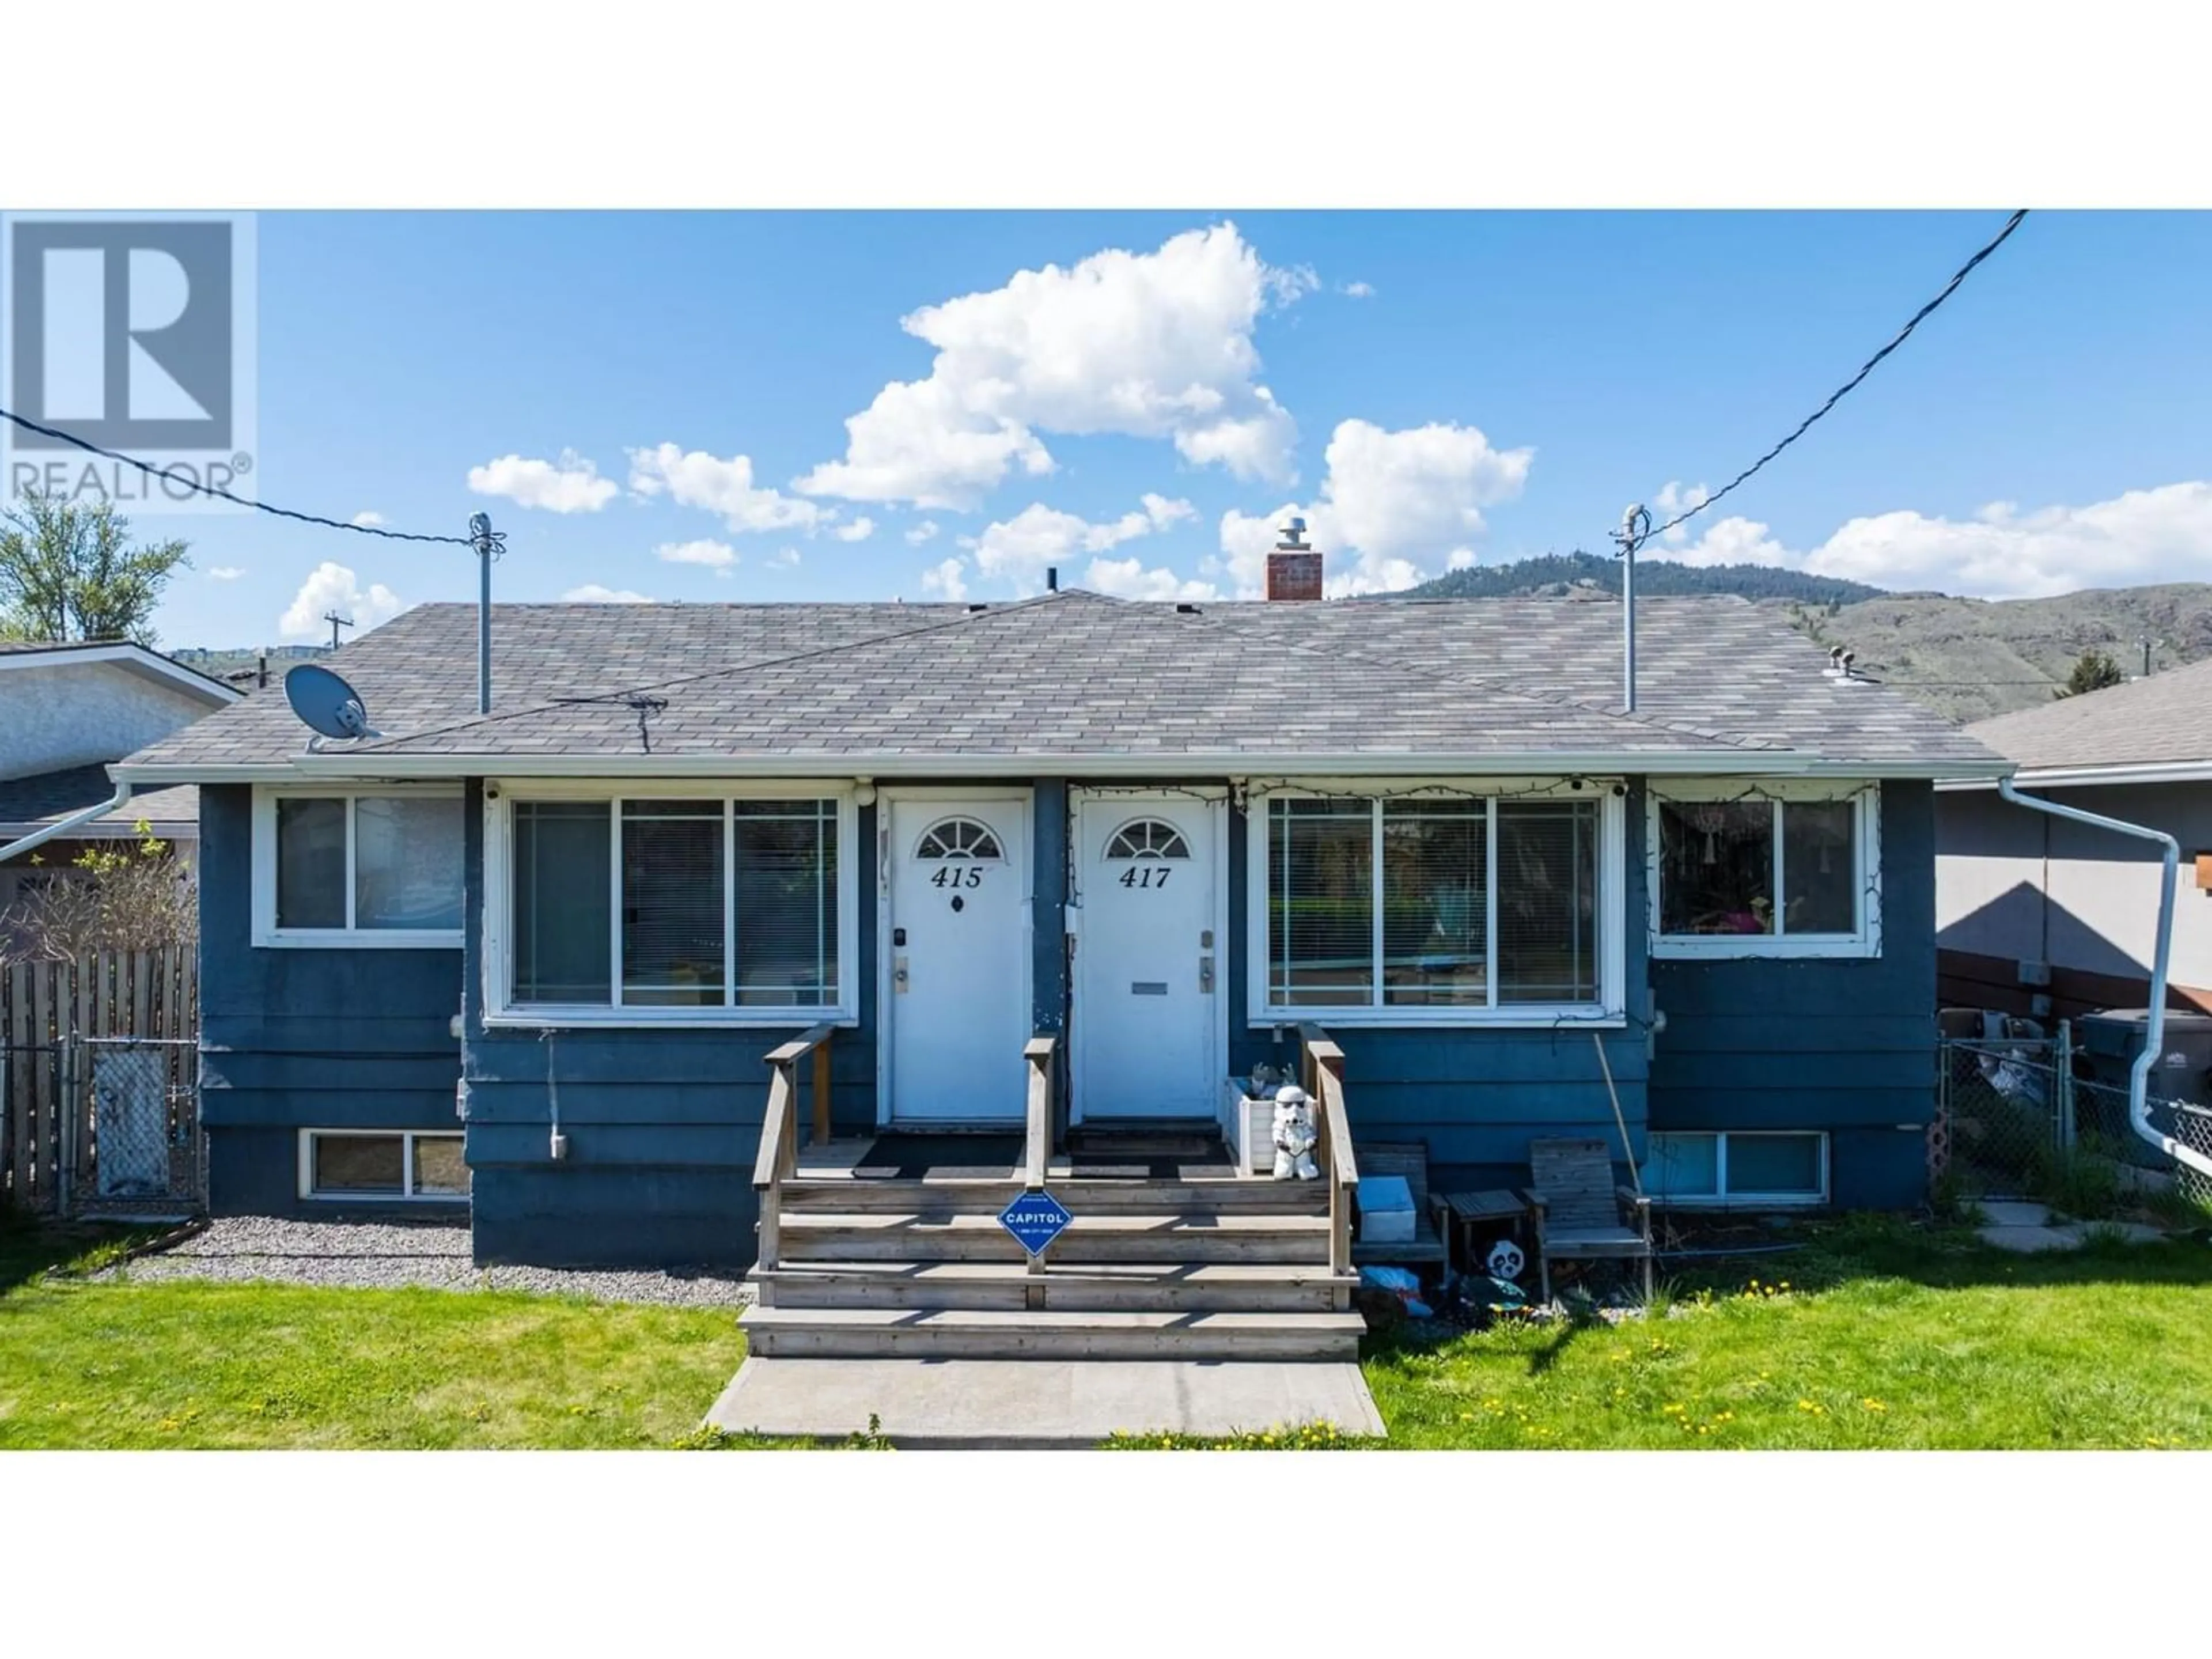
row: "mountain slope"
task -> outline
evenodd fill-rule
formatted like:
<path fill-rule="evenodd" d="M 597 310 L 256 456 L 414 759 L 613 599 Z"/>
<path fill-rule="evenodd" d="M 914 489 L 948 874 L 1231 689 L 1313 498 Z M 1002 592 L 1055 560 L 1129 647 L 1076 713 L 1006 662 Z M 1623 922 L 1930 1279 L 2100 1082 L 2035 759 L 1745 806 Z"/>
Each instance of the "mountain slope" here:
<path fill-rule="evenodd" d="M 1646 558 L 1638 562 L 1637 583 L 1638 594 L 1662 595 L 1734 594 L 1756 600 L 1785 600 L 1809 605 L 1845 605 L 1881 596 L 1884 591 L 1866 584 L 1750 564 L 1696 568 L 1672 561 Z M 1622 586 L 1620 560 L 1578 550 L 1567 555 L 1547 555 L 1500 565 L 1473 567 L 1452 572 L 1408 591 L 1405 598 L 1488 598 L 1531 595 L 1584 581 L 1616 594 Z"/>

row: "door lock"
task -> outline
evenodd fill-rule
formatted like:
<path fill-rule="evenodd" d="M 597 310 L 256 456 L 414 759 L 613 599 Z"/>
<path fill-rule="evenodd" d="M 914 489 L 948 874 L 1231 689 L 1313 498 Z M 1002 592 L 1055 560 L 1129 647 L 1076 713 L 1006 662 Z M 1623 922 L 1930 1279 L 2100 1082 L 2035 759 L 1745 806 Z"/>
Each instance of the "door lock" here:
<path fill-rule="evenodd" d="M 1201 957 L 1199 967 L 1199 987 L 1201 994 L 1211 994 L 1214 988 L 1214 958 L 1211 955 Z"/>
<path fill-rule="evenodd" d="M 892 975 L 896 993 L 903 994 L 908 990 L 909 981 L 908 958 L 903 956 L 895 957 Z"/>

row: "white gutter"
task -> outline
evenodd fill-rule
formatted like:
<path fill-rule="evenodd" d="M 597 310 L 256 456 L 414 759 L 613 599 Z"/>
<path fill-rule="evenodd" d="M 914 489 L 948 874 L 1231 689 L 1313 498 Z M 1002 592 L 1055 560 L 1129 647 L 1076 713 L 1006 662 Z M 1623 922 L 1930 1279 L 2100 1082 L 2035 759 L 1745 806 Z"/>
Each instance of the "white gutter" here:
<path fill-rule="evenodd" d="M 115 794 L 108 800 L 67 816 L 0 848 L 0 861 L 4 861 L 126 805 L 133 794 L 134 784 L 127 781 L 117 783 Z"/>
<path fill-rule="evenodd" d="M 2017 769 L 2013 775 L 2017 784 L 2040 788 L 2107 785 L 2137 785 L 2212 781 L 2212 762 L 2196 761 Z M 1984 788 L 1994 786 L 1993 777 L 1956 780 L 1939 786 L 1946 789 Z"/>
<path fill-rule="evenodd" d="M 2165 1012 L 2179 850 L 2176 839 L 2165 832 L 2018 793 L 2011 778 L 2001 778 L 1996 783 L 1999 794 L 2007 800 L 2037 811 L 2160 843 L 2162 859 L 2160 899 L 2143 1046 L 2130 1073 L 2129 1121 L 2135 1133 L 2178 1162 L 2212 1176 L 2212 1158 L 2160 1133 L 2148 1121 L 2148 1075 L 2162 1056 Z"/>
<path fill-rule="evenodd" d="M 378 780 L 458 779 L 472 777 L 842 778 L 866 775 L 881 779 L 1298 775 L 1340 776 L 1622 775 L 1932 780 L 1951 776 L 1976 763 L 1845 762 L 1787 750 L 1614 751 L 1449 754 L 1400 750 L 1310 754 L 1253 750 L 1093 753 L 920 754 L 910 751 L 656 755 L 633 753 L 417 753 L 328 749 L 274 763 L 198 764 L 174 762 L 114 766 L 111 772 L 143 787 L 344 777 Z"/>

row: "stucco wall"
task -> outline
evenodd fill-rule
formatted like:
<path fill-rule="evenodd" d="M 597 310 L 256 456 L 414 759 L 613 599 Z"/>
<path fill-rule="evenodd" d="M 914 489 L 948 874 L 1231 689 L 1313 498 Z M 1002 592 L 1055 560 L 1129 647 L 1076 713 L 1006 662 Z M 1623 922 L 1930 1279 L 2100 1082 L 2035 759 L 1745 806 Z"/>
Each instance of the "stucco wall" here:
<path fill-rule="evenodd" d="M 9 669 L 0 674 L 0 780 L 116 760 L 155 741 L 212 712 L 208 700 L 151 681 L 110 664 L 83 663 Z"/>

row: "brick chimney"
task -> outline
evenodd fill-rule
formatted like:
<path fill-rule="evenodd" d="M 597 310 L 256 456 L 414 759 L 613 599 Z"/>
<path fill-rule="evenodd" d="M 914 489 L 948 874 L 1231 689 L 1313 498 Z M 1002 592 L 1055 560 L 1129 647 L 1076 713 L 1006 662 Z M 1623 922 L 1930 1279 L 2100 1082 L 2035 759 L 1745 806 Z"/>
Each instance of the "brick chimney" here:
<path fill-rule="evenodd" d="M 1305 522 L 1302 517 L 1292 517 L 1283 529 L 1283 538 L 1268 556 L 1267 563 L 1266 597 L 1268 601 L 1318 601 L 1323 598 L 1323 555 L 1304 541 Z"/>

